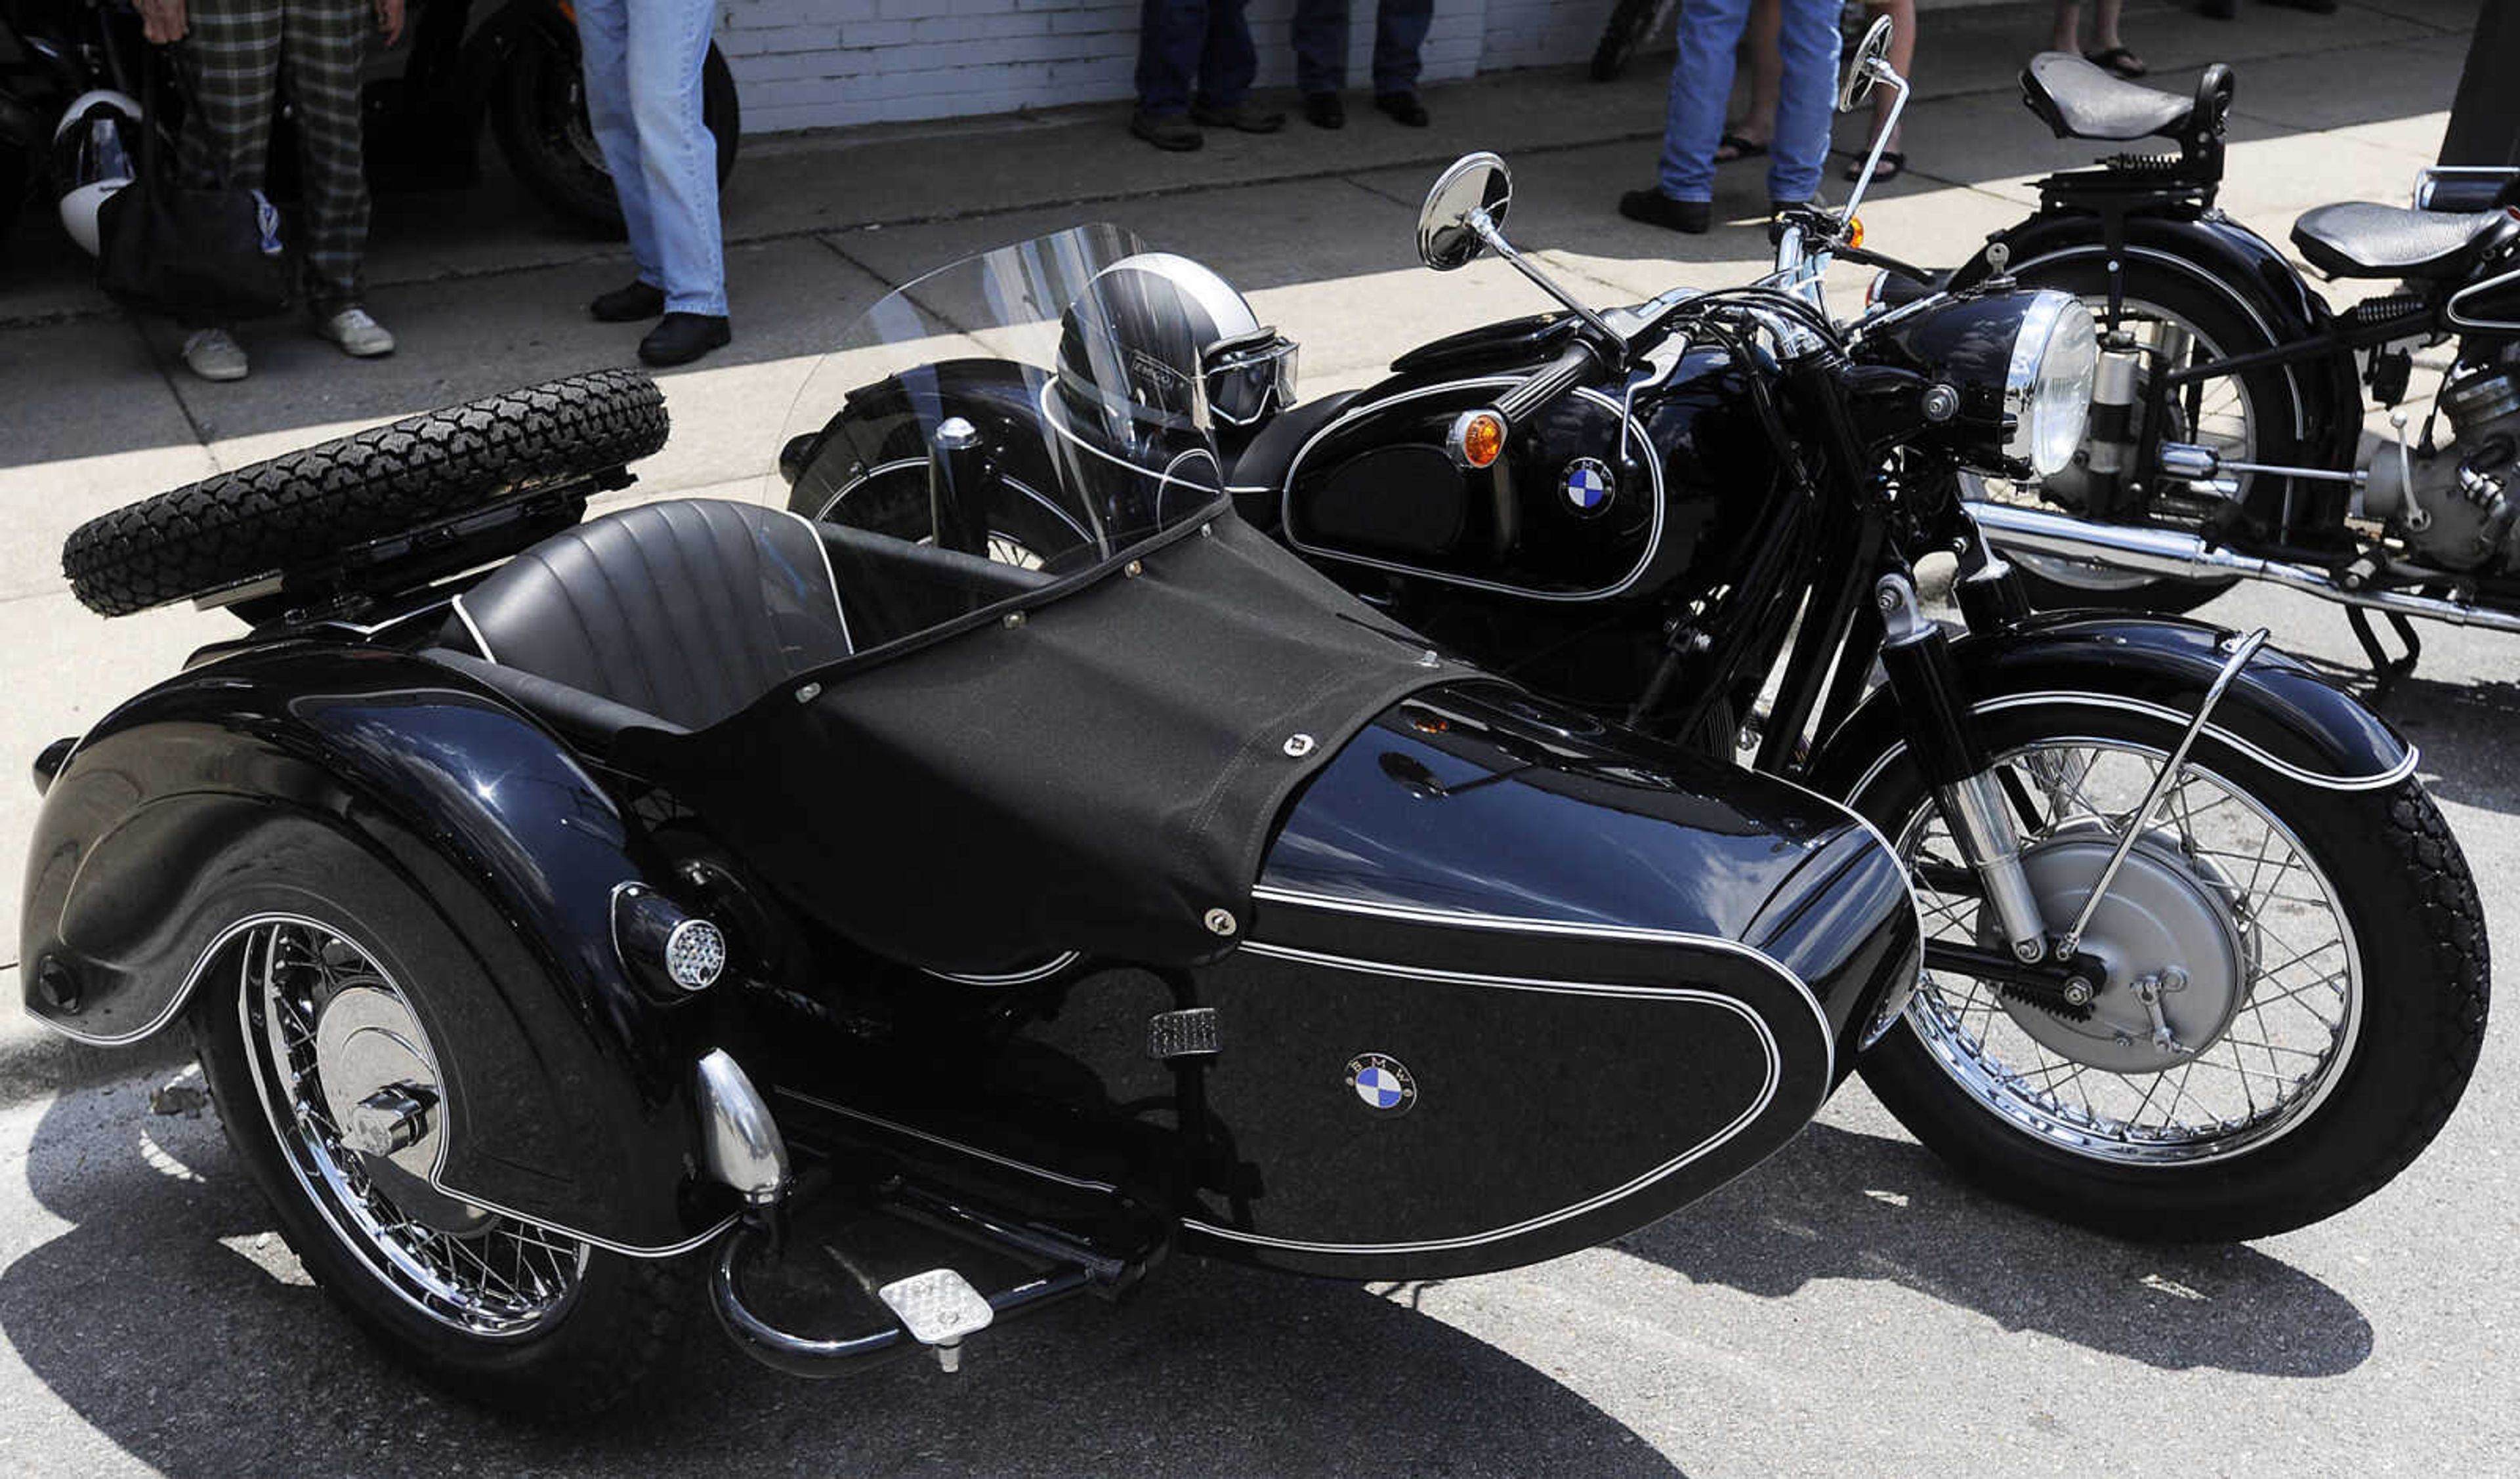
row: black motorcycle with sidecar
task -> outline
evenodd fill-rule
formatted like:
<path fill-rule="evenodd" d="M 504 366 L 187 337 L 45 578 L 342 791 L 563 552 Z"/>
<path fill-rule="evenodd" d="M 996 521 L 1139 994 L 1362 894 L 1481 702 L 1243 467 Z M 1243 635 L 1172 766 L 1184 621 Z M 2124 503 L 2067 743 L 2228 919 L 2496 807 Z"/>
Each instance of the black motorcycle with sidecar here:
<path fill-rule="evenodd" d="M 1928 931 L 1918 988 L 1861 1062 L 1868 1086 L 1923 1143 L 2022 1205 L 2120 1235 L 2183 1241 L 2255 1237 L 2319 1221 L 2372 1193 L 2414 1160 L 2452 1113 L 2476 1063 L 2488 1008 L 2487 947 L 2476 884 L 2396 732 L 2257 633 L 2104 609 L 2032 614 L 2015 571 L 1991 552 L 1963 497 L 1964 478 L 2054 476 L 2082 443 L 2098 350 L 2090 314 L 2069 294 L 1998 280 L 1931 293 L 1838 324 L 1822 290 L 1833 258 L 1889 261 L 1853 241 L 1852 214 L 1800 210 L 1779 223 L 1776 271 L 1756 284 L 1596 311 L 1515 251 L 1502 232 L 1512 185 L 1502 159 L 1480 154 L 1443 172 L 1419 215 L 1419 255 L 1440 271 L 1492 251 L 1561 301 L 1561 312 L 1480 327 L 1403 354 L 1378 384 L 1295 403 L 1293 353 L 1214 272 L 1131 243 L 1112 276 L 1170 283 L 1195 311 L 1204 389 L 1241 514 L 1379 610 L 1549 702 L 1820 791 L 1869 819 L 1912 870 Z M 916 380 L 858 384 L 838 414 L 785 449 L 792 508 L 813 518 L 920 536 L 929 525 L 922 426 L 958 415 L 1013 454 L 1037 443 L 1045 381 L 1007 359 L 973 355 Z M 1915 564 L 1958 557 L 1958 632 L 1923 614 Z M 1058 529 L 1018 509 L 967 540 L 1007 559 Z M 1870 33 L 1840 97 L 1855 108 L 1872 81 L 1906 89 L 1883 62 L 1888 21 Z M 1451 775 L 1394 768 L 1432 803 L 1455 793 Z M 1019 485 L 1052 474 L 1011 453 L 987 471 Z"/>
<path fill-rule="evenodd" d="M 22 936 L 27 1009 L 51 1028 L 100 1047 L 189 1029 L 234 1149 L 299 1257 L 344 1311 L 426 1375 L 479 1398 L 546 1414 L 601 1409 L 660 1366 L 698 1283 L 731 1336 L 774 1367 L 824 1376 L 923 1349 L 949 1368 L 991 1322 L 1077 1294 L 1122 1295 L 1172 1251 L 1338 1278 L 1433 1278 L 1534 1263 L 1635 1230 L 1753 1166 L 1807 1123 L 1916 979 L 1919 921 L 1904 866 L 1865 820 L 1811 791 L 1615 729 L 1443 655 L 1239 521 L 1218 469 L 1180 302 L 1117 263 L 1118 235 L 1084 229 L 994 252 L 915 282 L 878 304 L 807 388 L 882 394 L 922 459 L 923 527 L 877 530 L 739 502 L 667 498 L 583 517 L 666 432 L 658 390 L 635 372 L 590 375 L 367 431 L 133 505 L 75 532 L 64 560 L 79 598 L 107 614 L 186 599 L 226 605 L 249 626 L 39 757 Z M 980 362 L 1034 388 L 1030 422 L 975 421 L 935 391 Z"/>

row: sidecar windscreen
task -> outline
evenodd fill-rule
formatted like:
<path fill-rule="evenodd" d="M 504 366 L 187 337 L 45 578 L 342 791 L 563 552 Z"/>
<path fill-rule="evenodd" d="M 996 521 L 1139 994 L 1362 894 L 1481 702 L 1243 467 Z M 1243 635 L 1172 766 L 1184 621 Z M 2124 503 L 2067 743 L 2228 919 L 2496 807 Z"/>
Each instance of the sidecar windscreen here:
<path fill-rule="evenodd" d="M 779 490 L 789 507 L 821 525 L 857 654 L 961 627 L 1010 605 L 1047 600 L 1216 513 L 1223 496 L 1191 315 L 1170 279 L 1132 264 L 1142 250 L 1134 236 L 1109 226 L 1086 226 L 1003 248 L 935 271 L 887 295 L 855 322 L 800 391 L 783 455 L 793 488 Z"/>

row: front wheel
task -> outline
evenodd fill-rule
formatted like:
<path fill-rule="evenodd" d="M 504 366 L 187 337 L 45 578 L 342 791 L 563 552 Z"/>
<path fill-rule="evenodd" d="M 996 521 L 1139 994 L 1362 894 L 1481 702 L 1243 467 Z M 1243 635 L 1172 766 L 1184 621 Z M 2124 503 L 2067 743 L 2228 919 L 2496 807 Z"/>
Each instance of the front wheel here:
<path fill-rule="evenodd" d="M 2121 1236 L 2167 1241 L 2239 1240 L 2288 1231 L 2326 1218 L 2375 1191 L 2415 1159 L 2456 1105 L 2479 1053 L 2488 998 L 2486 939 L 2475 882 L 2442 816 L 2416 781 L 2356 792 L 2313 788 L 2218 745 L 2192 760 L 2142 829 L 2083 940 L 2108 966 L 2108 979 L 2081 1021 L 2041 1008 L 1987 981 L 1928 969 L 1901 1021 L 1862 1062 L 1867 1085 L 1917 1138 L 1993 1191 L 2053 1216 Z M 1980 715 L 2015 811 L 2025 868 L 2052 931 L 2072 921 L 2182 729 L 2095 697 L 2055 696 Z M 1848 799 L 1880 827 L 1914 870 L 1927 937 L 1994 947 L 2002 941 L 1913 761 L 1898 750 Z"/>

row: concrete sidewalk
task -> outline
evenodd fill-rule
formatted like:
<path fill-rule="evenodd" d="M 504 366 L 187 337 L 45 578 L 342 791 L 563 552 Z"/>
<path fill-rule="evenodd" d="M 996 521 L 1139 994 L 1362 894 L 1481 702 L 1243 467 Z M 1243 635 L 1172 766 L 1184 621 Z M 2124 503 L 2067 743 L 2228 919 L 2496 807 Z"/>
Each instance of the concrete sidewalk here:
<path fill-rule="evenodd" d="M 1392 355 L 1430 336 L 1545 304 L 1535 290 L 1493 261 L 1442 278 L 1415 263 L 1412 225 L 1424 186 L 1441 163 L 1472 148 L 1498 149 L 1518 168 L 1510 235 L 1596 301 L 1632 300 L 1675 285 L 1737 283 L 1762 269 L 1765 180 L 1755 163 L 1727 169 L 1717 203 L 1742 223 L 1688 239 L 1619 219 L 1616 194 L 1651 179 L 1666 67 L 1649 57 L 1612 85 L 1561 71 L 1517 72 L 1428 92 L 1435 127 L 1407 131 L 1362 109 L 1345 131 L 1215 136 L 1198 155 L 1163 156 L 1124 137 L 1118 109 L 748 141 L 725 206 L 737 343 L 698 367 L 663 378 L 677 429 L 670 448 L 641 468 L 641 493 L 758 490 L 816 354 L 888 287 L 963 254 L 1088 219 L 1111 219 L 1209 263 L 1248 291 L 1262 316 L 1300 341 L 1306 393 L 1369 381 Z M 0 270 L 0 651 L 16 699 L 0 721 L 0 966 L 16 956 L 19 858 L 35 800 L 15 770 L 50 738 L 77 731 L 234 621 L 183 608 L 105 623 L 76 606 L 57 573 L 60 539 L 83 519 L 136 498 L 341 431 L 503 387 L 630 358 L 636 333 L 589 323 L 580 305 L 627 274 L 620 247 L 565 235 L 512 182 L 498 177 L 475 192 L 382 200 L 375 232 L 373 304 L 403 344 L 390 360 L 354 364 L 285 324 L 255 327 L 251 380 L 210 386 L 182 372 L 168 326 L 136 322 L 102 301 L 47 222 L 22 222 Z M 2163 3 L 2130 0 L 2125 30 L 2167 88 L 2185 89 L 2204 61 L 2230 60 L 2240 73 L 2227 206 L 2278 241 L 2298 210 L 2337 198 L 2399 199 L 2439 142 L 2476 0 L 2347 0 L 2333 17 L 2253 4 L 2239 25 L 2210 22 Z M 2013 75 L 2047 34 L 2045 3 L 1928 14 L 1906 146 L 1912 170 L 1865 211 L 1872 245 L 1912 261 L 1957 260 L 2035 200 L 2025 182 L 2098 152 L 2053 139 L 2018 107 Z M 1848 119 L 1839 142 L 1861 143 L 1861 120 Z"/>

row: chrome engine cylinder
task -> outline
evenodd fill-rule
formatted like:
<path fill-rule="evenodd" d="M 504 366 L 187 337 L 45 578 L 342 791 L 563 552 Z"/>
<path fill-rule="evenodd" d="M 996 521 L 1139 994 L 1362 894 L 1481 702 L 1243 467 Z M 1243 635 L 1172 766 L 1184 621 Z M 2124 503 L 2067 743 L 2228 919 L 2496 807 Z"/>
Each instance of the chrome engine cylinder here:
<path fill-rule="evenodd" d="M 2513 537 L 2520 522 L 2520 488 L 2514 488 L 2514 471 L 2520 471 L 2520 373 L 2499 365 L 2479 368 L 2444 386 L 2438 404 L 2452 432 L 2452 441 L 2430 455 L 2402 459 L 2396 448 L 2385 448 L 2371 463 L 2359 504 L 2362 515 L 2391 525 L 2422 560 L 2449 569 L 2497 571 L 2520 567 L 2520 540 Z"/>

